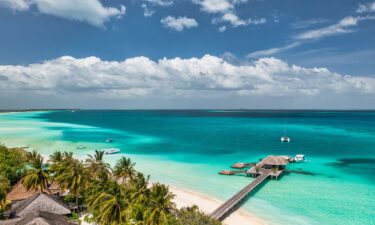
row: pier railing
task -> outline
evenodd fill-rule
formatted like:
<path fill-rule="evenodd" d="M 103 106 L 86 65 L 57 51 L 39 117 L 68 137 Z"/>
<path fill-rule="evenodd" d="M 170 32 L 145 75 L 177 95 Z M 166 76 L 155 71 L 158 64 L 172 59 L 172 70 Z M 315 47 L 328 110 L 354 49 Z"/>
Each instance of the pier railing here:
<path fill-rule="evenodd" d="M 222 220 L 232 212 L 246 196 L 265 180 L 271 174 L 271 170 L 265 170 L 264 172 L 248 185 L 238 192 L 233 196 L 216 209 L 215 211 L 211 213 L 211 217 L 216 218 L 214 219 Z"/>

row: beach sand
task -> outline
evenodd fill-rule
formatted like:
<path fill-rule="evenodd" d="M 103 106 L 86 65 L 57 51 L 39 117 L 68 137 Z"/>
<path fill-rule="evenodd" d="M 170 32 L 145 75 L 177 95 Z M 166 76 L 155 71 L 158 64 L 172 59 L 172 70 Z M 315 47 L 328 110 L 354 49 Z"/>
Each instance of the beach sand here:
<path fill-rule="evenodd" d="M 204 194 L 200 193 L 187 189 L 177 187 L 173 186 L 169 186 L 170 191 L 175 194 L 174 202 L 176 203 L 177 208 L 179 208 L 196 205 L 198 206 L 200 210 L 201 210 L 207 214 L 209 214 L 223 203 L 220 201 Z M 223 224 L 228 225 L 264 225 L 269 224 L 246 211 L 240 208 L 234 212 L 228 217 L 223 221 Z M 94 225 L 86 222 L 81 222 L 82 225 Z M 82 221 L 86 213 L 80 217 Z"/>
<path fill-rule="evenodd" d="M 169 186 L 170 190 L 176 195 L 174 201 L 178 208 L 196 205 L 204 212 L 207 214 L 209 214 L 222 204 L 223 202 L 201 193 L 190 190 L 172 186 Z M 234 212 L 222 222 L 225 224 L 228 225 L 263 225 L 268 223 L 260 219 L 246 211 L 240 208 Z"/>

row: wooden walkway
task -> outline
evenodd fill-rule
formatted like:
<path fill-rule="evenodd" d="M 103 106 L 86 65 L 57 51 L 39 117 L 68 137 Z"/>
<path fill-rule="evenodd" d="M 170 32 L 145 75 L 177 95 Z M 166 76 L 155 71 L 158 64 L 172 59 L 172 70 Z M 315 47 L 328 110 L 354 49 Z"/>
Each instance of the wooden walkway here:
<path fill-rule="evenodd" d="M 259 185 L 269 176 L 270 176 L 271 171 L 270 170 L 265 171 L 252 182 L 233 196 L 219 207 L 213 212 L 211 213 L 211 217 L 216 218 L 214 219 L 222 220 L 231 213 L 246 196 Z"/>

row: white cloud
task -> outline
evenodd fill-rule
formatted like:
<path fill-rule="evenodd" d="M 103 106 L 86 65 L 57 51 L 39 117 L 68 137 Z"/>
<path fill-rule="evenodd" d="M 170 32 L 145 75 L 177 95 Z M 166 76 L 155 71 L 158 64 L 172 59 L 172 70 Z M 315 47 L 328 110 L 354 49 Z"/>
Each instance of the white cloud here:
<path fill-rule="evenodd" d="M 358 17 L 349 16 L 344 18 L 337 23 L 329 26 L 317 29 L 307 31 L 297 35 L 295 38 L 299 40 L 314 40 L 336 35 L 350 33 L 355 31 L 350 28 L 357 26 L 360 21 L 367 20 L 371 20 L 375 19 L 375 16 L 366 16 L 362 17 L 358 16 Z"/>
<path fill-rule="evenodd" d="M 374 12 L 375 12 L 375 2 L 371 2 L 373 3 L 359 4 L 357 9 L 356 12 L 359 13 Z"/>
<path fill-rule="evenodd" d="M 256 51 L 248 54 L 247 57 L 250 58 L 256 58 L 273 55 L 284 51 L 287 50 L 297 47 L 301 44 L 300 42 L 297 42 L 284 46 L 276 48 L 271 48 L 269 49 Z"/>
<path fill-rule="evenodd" d="M 194 2 L 192 3 L 198 4 L 201 6 L 201 10 L 210 13 L 225 13 L 233 9 L 234 9 L 234 3 L 228 0 L 191 0 Z"/>
<path fill-rule="evenodd" d="M 219 29 L 220 32 L 225 32 L 226 30 L 226 26 L 221 26 Z"/>
<path fill-rule="evenodd" d="M 174 2 L 174 0 L 142 0 L 151 4 L 162 6 L 171 6 Z"/>
<path fill-rule="evenodd" d="M 352 76 L 339 74 L 324 68 L 306 68 L 294 65 L 289 65 L 284 61 L 274 58 L 262 58 L 249 63 L 239 65 L 228 62 L 222 58 L 210 55 L 206 55 L 201 58 L 190 58 L 186 59 L 176 58 L 169 59 L 165 58 L 155 61 L 145 57 L 129 58 L 123 61 L 104 61 L 96 57 L 91 57 L 78 59 L 66 56 L 40 63 L 23 66 L 19 65 L 0 65 L 0 100 L 6 95 L 10 93 L 16 97 L 18 92 L 29 95 L 62 96 L 70 96 L 76 98 L 83 98 L 83 96 L 95 96 L 112 99 L 134 98 L 139 96 L 148 97 L 182 97 L 219 98 L 223 96 L 312 96 L 327 96 L 334 94 L 370 95 L 375 97 L 375 76 Z"/>
<path fill-rule="evenodd" d="M 311 26 L 314 25 L 325 23 L 327 23 L 329 20 L 321 18 L 313 18 L 315 19 L 311 19 L 302 21 L 298 21 L 293 23 L 292 26 L 295 29 L 303 29 Z"/>
<path fill-rule="evenodd" d="M 176 18 L 172 16 L 168 16 L 166 17 L 161 19 L 161 22 L 164 26 L 177 31 L 182 31 L 185 29 L 193 28 L 198 26 L 198 23 L 195 19 L 186 17 L 180 17 Z"/>
<path fill-rule="evenodd" d="M 250 25 L 251 24 L 255 25 L 259 25 L 267 22 L 265 18 L 257 19 L 252 19 L 250 18 L 246 20 L 241 19 L 235 14 L 231 12 L 230 12 L 223 14 L 222 18 L 217 21 L 223 21 L 231 23 L 233 27 L 244 26 Z"/>
<path fill-rule="evenodd" d="M 240 18 L 235 12 L 235 6 L 239 4 L 247 3 L 247 0 L 192 0 L 192 2 L 201 6 L 201 10 L 208 13 L 215 14 L 219 14 L 220 16 L 219 18 L 215 18 L 211 21 L 215 24 L 217 23 L 228 22 L 234 27 L 252 25 L 257 25 L 261 24 L 266 23 L 266 18 L 254 19 L 250 18 L 245 20 Z"/>
<path fill-rule="evenodd" d="M 144 13 L 143 13 L 145 17 L 149 17 L 153 15 L 156 12 L 155 7 L 158 6 L 162 7 L 166 7 L 170 6 L 174 4 L 174 0 L 142 0 L 143 4 L 142 2 L 141 6 L 144 11 Z"/>
<path fill-rule="evenodd" d="M 9 8 L 15 11 L 23 11 L 28 10 L 31 4 L 31 1 L 25 0 L 0 0 L 0 6 L 2 7 Z"/>
<path fill-rule="evenodd" d="M 145 17 L 149 17 L 153 15 L 155 12 L 155 10 L 149 8 L 146 4 L 142 4 L 141 7 L 142 7 L 144 11 L 144 15 Z"/>
<path fill-rule="evenodd" d="M 38 10 L 42 13 L 56 16 L 68 19 L 82 22 L 86 22 L 92 25 L 102 27 L 109 19 L 114 17 L 119 18 L 124 15 L 126 10 L 125 6 L 121 5 L 117 8 L 113 7 L 107 7 L 103 6 L 99 0 L 87 0 L 83 1 L 71 0 L 58 1 L 54 0 L 0 0 L 0 6 L 10 8 L 17 11 L 24 11 L 30 9 L 30 6 L 35 5 Z"/>

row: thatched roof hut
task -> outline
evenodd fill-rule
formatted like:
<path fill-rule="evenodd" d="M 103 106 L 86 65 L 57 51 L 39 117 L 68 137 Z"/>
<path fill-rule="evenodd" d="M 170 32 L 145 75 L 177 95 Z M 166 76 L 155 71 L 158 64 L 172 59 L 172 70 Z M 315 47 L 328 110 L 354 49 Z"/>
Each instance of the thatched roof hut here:
<path fill-rule="evenodd" d="M 6 199 L 12 202 L 18 201 L 22 200 L 27 199 L 41 192 L 40 190 L 36 190 L 30 189 L 28 190 L 23 186 L 21 181 L 19 181 L 12 187 L 11 191 L 7 194 Z M 53 194 L 61 194 L 61 190 L 58 184 L 57 183 L 53 183 L 49 185 L 49 191 Z"/>
<path fill-rule="evenodd" d="M 5 225 L 72 225 L 73 223 L 68 222 L 67 218 L 65 216 L 44 212 L 39 211 L 34 213 L 30 214 L 23 218 L 19 218 L 15 219 L 7 220 L 0 222 L 0 224 Z"/>
<path fill-rule="evenodd" d="M 43 193 L 40 193 L 22 201 L 17 202 L 12 205 L 11 214 L 14 217 L 26 217 L 27 215 L 35 213 L 40 211 L 45 212 L 61 215 L 66 215 L 71 213 L 71 210 L 70 210 L 68 205 L 61 200 L 54 196 Z"/>
<path fill-rule="evenodd" d="M 6 199 L 12 202 L 26 199 L 31 197 L 41 192 L 38 190 L 27 190 L 22 184 L 20 180 L 18 183 L 14 185 L 10 192 L 7 194 Z"/>
<path fill-rule="evenodd" d="M 288 159 L 287 161 L 284 157 L 280 156 L 269 156 L 267 157 L 260 162 L 261 164 L 271 166 L 285 166 L 289 164 Z"/>

